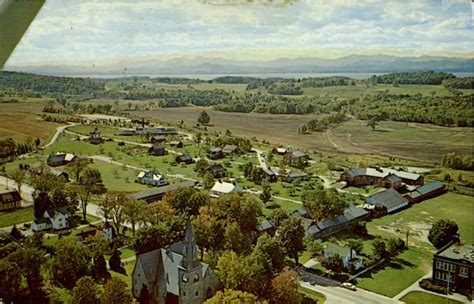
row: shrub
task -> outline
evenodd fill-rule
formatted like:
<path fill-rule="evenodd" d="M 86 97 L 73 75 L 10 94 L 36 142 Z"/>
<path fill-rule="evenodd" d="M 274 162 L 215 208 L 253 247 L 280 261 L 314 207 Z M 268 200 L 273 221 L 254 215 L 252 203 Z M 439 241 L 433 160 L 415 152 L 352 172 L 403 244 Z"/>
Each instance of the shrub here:
<path fill-rule="evenodd" d="M 419 285 L 420 287 L 426 290 L 444 294 L 448 293 L 447 292 L 447 286 L 442 285 L 438 283 L 433 282 L 433 280 L 428 278 L 427 278 L 420 280 Z"/>

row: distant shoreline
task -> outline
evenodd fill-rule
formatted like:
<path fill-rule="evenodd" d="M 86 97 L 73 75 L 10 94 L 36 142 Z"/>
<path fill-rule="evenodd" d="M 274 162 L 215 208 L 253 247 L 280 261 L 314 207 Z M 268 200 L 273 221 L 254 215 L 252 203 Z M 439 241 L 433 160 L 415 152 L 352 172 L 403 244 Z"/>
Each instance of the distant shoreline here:
<path fill-rule="evenodd" d="M 366 72 L 357 73 L 351 72 L 328 72 L 326 73 L 280 73 L 244 74 L 239 73 L 233 74 L 229 73 L 225 74 L 217 73 L 219 74 L 145 74 L 141 75 L 113 74 L 94 75 L 92 74 L 76 75 L 72 74 L 66 75 L 45 75 L 47 76 L 70 77 L 101 79 L 110 79 L 129 78 L 138 77 L 161 78 L 167 77 L 170 78 L 181 78 L 205 80 L 211 80 L 220 77 L 243 77 L 266 78 L 283 78 L 292 79 L 306 78 L 331 77 L 336 76 L 347 77 L 358 80 L 368 79 L 374 75 L 378 76 L 381 75 L 393 73 L 394 72 L 378 72 L 374 73 Z M 463 77 L 474 76 L 474 72 L 449 72 L 458 77 Z"/>

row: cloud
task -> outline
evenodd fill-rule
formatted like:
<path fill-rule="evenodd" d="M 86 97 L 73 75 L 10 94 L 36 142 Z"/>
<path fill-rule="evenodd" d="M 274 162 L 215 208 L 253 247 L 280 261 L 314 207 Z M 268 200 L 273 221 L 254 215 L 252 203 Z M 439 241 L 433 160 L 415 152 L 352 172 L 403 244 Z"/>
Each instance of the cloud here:
<path fill-rule="evenodd" d="M 390 1 L 373 1 L 339 0 L 334 1 L 312 0 L 289 1 L 289 5 L 260 5 L 258 0 L 246 5 L 210 5 L 208 1 L 169 0 L 165 1 L 143 1 L 107 0 L 95 1 L 53 0 L 46 3 L 9 60 L 8 65 L 22 65 L 55 61 L 94 61 L 124 57 L 196 52 L 211 52 L 266 49 L 280 50 L 297 48 L 306 49 L 338 49 L 347 53 L 357 49 L 402 50 L 426 53 L 439 51 L 448 52 L 471 52 L 474 44 L 470 1 L 444 0 Z"/>

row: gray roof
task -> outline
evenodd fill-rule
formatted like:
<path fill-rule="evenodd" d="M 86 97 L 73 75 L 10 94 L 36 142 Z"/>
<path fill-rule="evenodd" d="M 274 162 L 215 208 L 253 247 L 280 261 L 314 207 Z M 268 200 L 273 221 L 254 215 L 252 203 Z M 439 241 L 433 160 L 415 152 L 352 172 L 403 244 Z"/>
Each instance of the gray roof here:
<path fill-rule="evenodd" d="M 471 264 L 474 263 L 474 247 L 473 245 L 469 245 L 459 244 L 455 242 L 451 244 L 446 246 L 436 253 L 436 256 L 439 256 L 455 260 L 465 260 L 471 263 Z"/>
<path fill-rule="evenodd" d="M 434 181 L 436 182 L 433 182 L 417 188 L 416 191 L 423 195 L 427 194 L 433 191 L 439 190 L 440 189 L 444 189 L 444 184 L 438 181 Z"/>
<path fill-rule="evenodd" d="M 303 157 L 307 155 L 303 152 L 299 151 L 292 151 L 291 154 L 292 152 L 292 157 L 295 158 Z"/>
<path fill-rule="evenodd" d="M 330 255 L 334 255 L 336 254 L 340 256 L 341 257 L 345 257 L 349 255 L 351 251 L 351 248 L 344 246 L 340 246 L 337 244 L 333 243 L 329 243 L 324 250 L 324 252 L 330 254 Z"/>
<path fill-rule="evenodd" d="M 353 220 L 366 216 L 369 213 L 363 209 L 350 204 L 344 211 L 344 214 L 332 219 L 328 218 L 320 221 L 316 223 L 316 222 L 306 217 L 307 213 L 304 208 L 300 208 L 291 213 L 292 217 L 302 218 L 302 223 L 306 231 L 306 234 L 314 234 L 329 228 L 352 221 Z"/>
<path fill-rule="evenodd" d="M 161 248 L 156 250 L 151 251 L 138 255 L 137 259 L 137 263 L 140 263 L 144 272 L 147 281 L 152 282 L 154 281 L 156 276 L 156 272 L 158 268 L 158 259 L 160 252 Z"/>
<path fill-rule="evenodd" d="M 385 207 L 386 209 L 390 209 L 402 203 L 408 203 L 408 200 L 404 197 L 398 192 L 395 189 L 391 188 L 386 190 L 372 195 L 368 197 L 367 198 L 366 200 L 368 204 L 373 205 L 377 207 Z"/>
<path fill-rule="evenodd" d="M 138 192 L 131 195 L 132 198 L 139 200 L 145 200 L 148 198 L 162 195 L 169 192 L 175 191 L 179 188 L 190 188 L 195 186 L 195 182 L 193 181 L 187 181 L 179 183 L 165 186 L 158 188 L 154 188 L 150 190 L 141 192 Z"/>
<path fill-rule="evenodd" d="M 268 219 L 264 219 L 266 220 L 261 221 L 258 225 L 256 229 L 259 232 L 261 232 L 274 228 L 274 225 Z"/>
<path fill-rule="evenodd" d="M 403 180 L 397 176 L 393 174 L 390 174 L 386 176 L 385 179 L 386 179 L 392 183 L 399 182 Z"/>
<path fill-rule="evenodd" d="M 382 178 L 391 175 L 395 175 L 400 178 L 403 179 L 417 181 L 421 176 L 421 175 L 414 173 L 386 168 L 381 167 L 379 168 L 352 168 L 346 172 L 352 177 L 365 175 L 369 176 Z"/>
<path fill-rule="evenodd" d="M 218 147 L 213 147 L 209 149 L 209 152 L 214 153 L 218 153 L 222 151 L 222 149 Z"/>

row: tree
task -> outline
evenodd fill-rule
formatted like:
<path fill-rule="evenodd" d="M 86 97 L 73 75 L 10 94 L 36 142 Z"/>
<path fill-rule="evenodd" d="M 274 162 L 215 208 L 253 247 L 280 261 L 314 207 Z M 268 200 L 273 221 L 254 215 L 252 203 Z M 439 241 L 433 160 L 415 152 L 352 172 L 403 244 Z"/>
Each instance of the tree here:
<path fill-rule="evenodd" d="M 356 253 L 361 253 L 363 249 L 363 242 L 359 239 L 348 239 L 347 242 L 347 246 L 356 251 Z"/>
<path fill-rule="evenodd" d="M 100 171 L 94 168 L 86 168 L 83 173 L 79 178 L 78 183 L 79 181 L 79 186 L 75 189 L 77 193 L 81 203 L 81 207 L 83 215 L 83 221 L 86 222 L 87 209 L 87 205 L 90 198 L 92 194 L 99 194 L 105 192 L 105 187 L 103 186 Z"/>
<path fill-rule="evenodd" d="M 53 260 L 51 270 L 54 278 L 67 288 L 72 288 L 80 278 L 91 273 L 92 266 L 90 257 L 88 253 L 88 249 L 83 245 L 77 243 L 74 237 L 63 237 L 58 242 L 56 246 L 56 255 Z"/>
<path fill-rule="evenodd" d="M 257 240 L 257 242 L 252 252 L 252 256 L 263 266 L 268 277 L 270 279 L 279 272 L 283 269 L 286 253 L 280 241 L 277 237 L 271 237 L 267 235 L 261 235 Z"/>
<path fill-rule="evenodd" d="M 205 159 L 200 159 L 196 162 L 195 167 L 195 169 L 194 170 L 199 173 L 202 174 L 204 170 L 208 167 L 208 161 Z"/>
<path fill-rule="evenodd" d="M 457 235 L 459 227 L 454 221 L 446 219 L 442 219 L 436 222 L 435 222 L 429 232 L 428 239 L 438 250 L 454 239 Z"/>
<path fill-rule="evenodd" d="M 271 188 L 269 184 L 264 182 L 262 191 L 259 196 L 263 203 L 266 204 L 271 199 L 272 195 Z"/>
<path fill-rule="evenodd" d="M 219 259 L 217 265 L 216 271 L 225 288 L 236 289 L 252 293 L 259 293 L 266 286 L 266 277 L 265 270 L 256 258 L 252 256 L 238 256 L 234 251 L 225 251 Z"/>
<path fill-rule="evenodd" d="M 373 131 L 374 129 L 375 131 L 375 129 L 378 124 L 378 119 L 375 117 L 370 118 L 367 122 L 367 126 L 371 127 Z"/>
<path fill-rule="evenodd" d="M 225 243 L 224 247 L 226 250 L 230 250 L 234 251 L 239 254 L 243 254 L 249 250 L 251 245 L 251 241 L 250 237 L 242 232 L 238 224 L 234 222 L 226 224 L 224 236 Z"/>
<path fill-rule="evenodd" d="M 283 247 L 286 249 L 288 256 L 295 259 L 296 264 L 298 264 L 298 257 L 299 253 L 305 249 L 303 240 L 305 232 L 300 220 L 293 218 L 285 219 L 278 228 L 277 233 Z"/>
<path fill-rule="evenodd" d="M 307 209 L 308 213 L 314 220 L 318 221 L 329 218 L 334 218 L 338 216 L 343 214 L 345 209 L 347 205 L 343 199 L 341 199 L 335 190 L 331 189 L 326 190 L 321 187 L 315 188 L 317 189 L 306 191 L 303 195 L 303 206 Z"/>
<path fill-rule="evenodd" d="M 111 256 L 109 260 L 109 265 L 111 270 L 117 272 L 122 272 L 122 267 L 121 263 L 120 254 L 117 248 L 114 247 Z"/>
<path fill-rule="evenodd" d="M 100 300 L 98 288 L 95 282 L 92 277 L 88 276 L 84 276 L 77 281 L 76 287 L 73 288 L 72 293 L 72 304 L 99 304 Z"/>
<path fill-rule="evenodd" d="M 389 238 L 386 244 L 387 252 L 389 256 L 394 256 L 396 255 L 404 249 L 405 249 L 405 243 L 402 239 L 398 238 Z"/>
<path fill-rule="evenodd" d="M 386 245 L 383 239 L 379 238 L 376 238 L 372 243 L 373 250 L 373 254 L 377 260 L 380 260 L 386 258 L 388 255 L 388 253 L 386 249 Z"/>
<path fill-rule="evenodd" d="M 221 240 L 224 240 L 225 226 L 226 225 L 225 221 L 219 220 L 214 216 L 205 213 L 205 208 L 201 208 L 202 212 L 200 214 L 193 222 L 193 227 L 195 232 L 196 244 L 200 248 L 201 256 L 201 260 L 203 260 L 204 252 L 210 249 L 214 250 L 218 250 L 222 249 L 223 245 Z"/>
<path fill-rule="evenodd" d="M 322 241 L 314 237 L 310 236 L 305 239 L 306 249 L 310 252 L 312 256 L 317 256 L 322 254 L 324 247 Z"/>
<path fill-rule="evenodd" d="M 21 286 L 22 274 L 17 264 L 12 262 L 7 259 L 1 259 L 0 262 L 0 298 L 2 299 L 7 303 L 12 302 L 16 303 L 16 299 L 20 296 L 21 292 Z"/>
<path fill-rule="evenodd" d="M 271 295 L 270 303 L 276 303 L 274 304 L 285 303 L 296 303 L 294 304 L 302 303 L 303 299 L 302 294 L 298 290 L 299 285 L 299 281 L 298 274 L 293 270 L 289 268 L 286 268 L 274 278 L 271 283 L 272 287 L 272 291 Z"/>
<path fill-rule="evenodd" d="M 132 298 L 126 283 L 117 277 L 113 277 L 109 280 L 108 280 L 104 287 L 104 290 L 101 299 L 101 303 L 106 304 L 117 304 L 115 303 L 127 304 L 132 303 Z"/>
<path fill-rule="evenodd" d="M 84 159 L 75 159 L 75 160 L 69 163 L 68 166 L 74 175 L 75 180 L 78 181 L 79 181 L 81 173 L 82 172 L 88 167 L 89 161 L 90 160 Z"/>
<path fill-rule="evenodd" d="M 289 218 L 289 216 L 287 212 L 283 209 L 279 208 L 277 210 L 276 208 L 272 214 L 272 223 L 277 227 L 285 220 Z"/>
<path fill-rule="evenodd" d="M 37 248 L 21 248 L 9 255 L 7 259 L 12 263 L 16 264 L 20 273 L 23 275 L 22 280 L 26 280 L 28 288 L 30 298 L 37 300 L 41 302 L 45 295 L 43 291 L 43 278 L 41 273 L 41 269 L 44 262 L 44 255 L 45 253 Z"/>
<path fill-rule="evenodd" d="M 128 199 L 122 202 L 123 206 L 123 212 L 125 220 L 129 222 L 132 227 L 132 234 L 134 237 L 135 233 L 136 225 L 144 221 L 145 217 L 145 213 L 147 209 L 147 204 L 145 201 L 141 200 L 134 200 Z"/>
<path fill-rule="evenodd" d="M 26 170 L 16 169 L 12 171 L 12 172 L 10 175 L 11 177 L 15 182 L 17 186 L 18 193 L 21 195 L 21 186 L 22 186 L 26 176 L 27 171 Z"/>
<path fill-rule="evenodd" d="M 40 137 L 39 139 L 38 136 L 35 140 L 35 145 L 37 150 L 38 149 L 41 143 Z"/>
<path fill-rule="evenodd" d="M 242 196 L 236 193 L 232 193 L 219 197 L 218 202 L 220 210 L 223 214 L 225 214 L 228 221 L 234 221 L 238 223 L 242 231 L 249 234 L 255 231 L 259 221 L 258 218 L 262 213 L 262 211 L 259 202 L 251 196 Z"/>
<path fill-rule="evenodd" d="M 43 217 L 44 213 L 47 209 L 52 207 L 52 202 L 47 192 L 40 192 L 35 195 L 34 196 L 33 200 L 34 204 L 34 215 L 36 219 L 44 218 Z"/>
<path fill-rule="evenodd" d="M 327 259 L 324 259 L 321 264 L 327 269 L 337 273 L 340 273 L 344 271 L 344 266 L 342 258 L 338 254 L 334 254 L 334 255 Z"/>
<path fill-rule="evenodd" d="M 203 124 L 208 124 L 210 121 L 210 117 L 204 109 L 200 114 L 199 118 L 198 119 L 198 123 Z"/>
<path fill-rule="evenodd" d="M 211 298 L 204 302 L 204 304 L 215 304 L 228 303 L 251 304 L 263 304 L 263 302 L 259 301 L 257 296 L 247 292 L 236 290 L 230 289 L 226 289 L 223 291 L 219 291 Z"/>
<path fill-rule="evenodd" d="M 214 186 L 215 182 L 214 178 L 210 172 L 206 172 L 203 177 L 203 185 L 204 189 L 208 190 L 212 188 Z"/>
<path fill-rule="evenodd" d="M 24 236 L 21 232 L 16 226 L 16 224 L 14 224 L 10 232 L 10 236 L 17 240 L 17 241 L 21 241 L 24 237 Z"/>
<path fill-rule="evenodd" d="M 297 130 L 298 134 L 304 134 L 308 133 L 308 125 L 305 123 L 299 125 Z"/>

